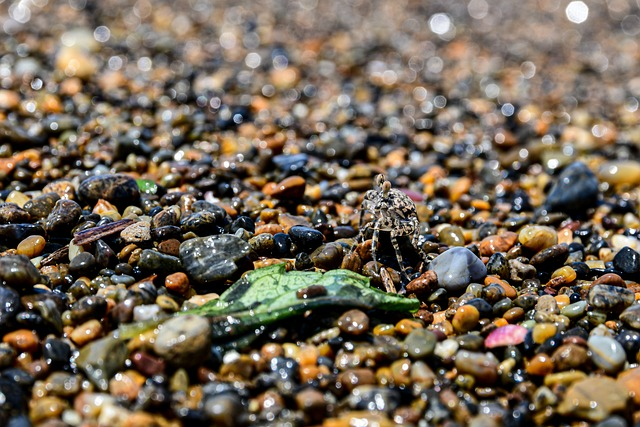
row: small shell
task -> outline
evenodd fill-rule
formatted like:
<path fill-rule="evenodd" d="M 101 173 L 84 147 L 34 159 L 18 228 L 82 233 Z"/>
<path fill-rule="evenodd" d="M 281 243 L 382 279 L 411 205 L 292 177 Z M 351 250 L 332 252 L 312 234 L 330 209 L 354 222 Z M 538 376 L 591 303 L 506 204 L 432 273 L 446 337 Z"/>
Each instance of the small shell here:
<path fill-rule="evenodd" d="M 494 330 L 485 338 L 485 348 L 492 348 L 513 345 L 517 345 L 523 342 L 528 331 L 528 329 L 519 325 L 505 325 Z"/>

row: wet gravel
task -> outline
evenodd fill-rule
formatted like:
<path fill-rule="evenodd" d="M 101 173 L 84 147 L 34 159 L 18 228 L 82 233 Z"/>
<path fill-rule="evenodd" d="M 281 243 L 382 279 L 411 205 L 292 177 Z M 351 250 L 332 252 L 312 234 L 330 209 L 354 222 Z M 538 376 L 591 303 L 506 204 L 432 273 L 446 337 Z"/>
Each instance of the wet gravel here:
<path fill-rule="evenodd" d="M 630 426 L 640 424 L 640 192 L 638 42 L 640 11 L 635 1 L 443 2 L 232 2 L 184 1 L 2 2 L 0 74 L 0 426 L 229 426 L 270 425 L 484 426 L 571 425 Z M 282 262 L 291 271 L 348 269 L 369 277 L 372 286 L 419 300 L 421 308 L 413 314 L 335 307 L 259 328 L 246 340 L 214 340 L 217 319 L 177 314 L 214 300 L 246 272 Z M 360 204 L 380 172 L 415 204 L 420 239 L 398 237 L 399 258 L 389 232 L 364 233 Z M 326 288 L 311 285 L 299 292 L 299 299 L 321 297 Z"/>

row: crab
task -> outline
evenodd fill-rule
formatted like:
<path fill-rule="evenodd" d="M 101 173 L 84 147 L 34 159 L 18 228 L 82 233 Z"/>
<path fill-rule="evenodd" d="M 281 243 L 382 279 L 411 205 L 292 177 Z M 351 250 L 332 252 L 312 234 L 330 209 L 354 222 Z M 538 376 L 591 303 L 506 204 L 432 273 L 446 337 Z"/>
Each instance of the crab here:
<path fill-rule="evenodd" d="M 380 173 L 375 177 L 374 182 L 376 189 L 368 190 L 365 194 L 360 210 L 358 242 L 363 241 L 368 230 L 373 229 L 372 242 L 372 258 L 377 267 L 377 249 L 380 231 L 389 232 L 393 247 L 404 278 L 410 281 L 397 238 L 403 236 L 410 236 L 412 244 L 426 262 L 427 256 L 418 244 L 419 236 L 419 223 L 415 203 L 404 193 L 397 189 L 391 188 L 391 183 Z M 373 213 L 374 219 L 365 223 L 365 212 Z"/>

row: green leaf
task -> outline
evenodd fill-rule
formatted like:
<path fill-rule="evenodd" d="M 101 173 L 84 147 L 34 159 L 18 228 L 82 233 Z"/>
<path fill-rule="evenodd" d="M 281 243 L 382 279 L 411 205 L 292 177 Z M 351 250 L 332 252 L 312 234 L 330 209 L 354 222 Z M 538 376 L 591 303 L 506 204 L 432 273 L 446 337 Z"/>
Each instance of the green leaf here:
<path fill-rule="evenodd" d="M 234 284 L 217 299 L 195 309 L 183 312 L 213 317 L 214 337 L 227 338 L 248 332 L 277 321 L 300 315 L 310 309 L 341 306 L 346 308 L 377 309 L 393 311 L 416 311 L 419 307 L 419 301 L 388 293 L 369 286 L 369 279 L 349 270 L 333 270 L 326 273 L 292 271 L 286 273 L 284 264 L 278 264 L 250 272 Z M 321 293 L 315 297 L 304 298 L 297 292 L 313 285 Z"/>
<path fill-rule="evenodd" d="M 158 191 L 158 186 L 154 181 L 146 179 L 136 179 L 136 182 L 138 186 L 140 192 L 152 195 L 157 193 Z"/>

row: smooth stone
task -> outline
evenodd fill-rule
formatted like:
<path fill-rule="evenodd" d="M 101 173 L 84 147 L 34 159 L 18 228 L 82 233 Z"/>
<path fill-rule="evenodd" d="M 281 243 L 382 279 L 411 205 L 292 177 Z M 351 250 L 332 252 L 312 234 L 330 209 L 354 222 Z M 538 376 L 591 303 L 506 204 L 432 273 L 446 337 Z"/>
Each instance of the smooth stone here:
<path fill-rule="evenodd" d="M 458 226 L 447 226 L 442 228 L 438 234 L 440 242 L 449 246 L 464 246 L 465 242 L 464 235 L 462 229 Z"/>
<path fill-rule="evenodd" d="M 94 255 L 88 252 L 81 252 L 73 258 L 69 264 L 69 272 L 73 274 L 77 277 L 81 275 L 89 275 L 95 269 L 96 265 L 96 260 Z"/>
<path fill-rule="evenodd" d="M 123 368 L 128 355 L 128 351 L 126 342 L 112 336 L 108 336 L 89 343 L 83 347 L 75 361 L 76 365 L 83 371 L 92 383 L 102 391 L 108 391 L 108 381 L 119 371 Z"/>
<path fill-rule="evenodd" d="M 242 423 L 239 419 L 240 414 L 242 414 L 244 410 L 239 396 L 235 393 L 232 392 L 220 393 L 205 399 L 202 406 L 204 412 L 207 416 L 211 426 L 230 427 L 242 426 Z"/>
<path fill-rule="evenodd" d="M 0 281 L 4 281 L 5 285 L 20 291 L 30 290 L 36 283 L 42 283 L 42 277 L 39 271 L 31 262 L 28 257 L 21 255 L 5 255 L 0 258 Z"/>
<path fill-rule="evenodd" d="M 288 234 L 292 241 L 298 248 L 298 250 L 304 251 L 310 253 L 324 242 L 324 235 L 319 231 L 309 227 L 299 225 L 295 225 L 289 229 Z"/>
<path fill-rule="evenodd" d="M 437 341 L 437 336 L 432 331 L 425 329 L 413 329 L 406 337 L 403 345 L 410 358 L 415 359 L 420 359 L 431 356 L 434 352 Z"/>
<path fill-rule="evenodd" d="M 611 337 L 593 335 L 588 338 L 588 347 L 591 352 L 591 359 L 595 365 L 602 369 L 608 374 L 614 374 L 618 372 L 623 368 L 626 361 L 626 354 L 621 344 Z"/>
<path fill-rule="evenodd" d="M 137 266 L 144 270 L 156 272 L 162 274 L 171 273 L 182 270 L 182 263 L 179 258 L 151 249 L 144 249 L 140 254 Z"/>
<path fill-rule="evenodd" d="M 464 350 L 459 350 L 455 356 L 455 366 L 459 373 L 472 375 L 476 380 L 480 384 L 488 386 L 494 384 L 498 377 L 498 360 L 490 353 L 471 352 Z"/>
<path fill-rule="evenodd" d="M 208 319 L 199 316 L 191 315 L 184 315 L 169 319 L 168 321 L 164 322 L 157 336 L 153 347 L 156 354 L 163 358 L 169 363 L 179 366 L 193 366 L 198 364 L 207 358 L 211 351 L 211 327 Z"/>
<path fill-rule="evenodd" d="M 569 255 L 569 250 L 567 245 L 557 244 L 542 250 L 533 256 L 530 261 L 531 265 L 535 266 L 537 270 L 548 271 L 554 270 L 562 266 L 565 262 Z"/>
<path fill-rule="evenodd" d="M 583 163 L 579 162 L 574 162 L 564 169 L 551 189 L 545 202 L 545 206 L 548 211 L 552 211 L 562 212 L 570 214 L 575 213 L 583 213 L 588 209 L 596 206 L 599 198 L 599 184 L 598 179 L 594 173 Z"/>
<path fill-rule="evenodd" d="M 225 234 L 187 240 L 180 245 L 179 254 L 185 271 L 189 276 L 193 285 L 208 285 L 234 276 L 238 271 L 236 262 L 248 255 L 251 249 L 249 244 L 235 235 Z"/>
<path fill-rule="evenodd" d="M 442 341 L 438 342 L 435 347 L 434 352 L 435 355 L 444 360 L 446 360 L 454 356 L 458 350 L 460 346 L 458 342 L 454 339 L 449 338 Z"/>
<path fill-rule="evenodd" d="M 369 330 L 369 317 L 363 311 L 356 309 L 352 309 L 342 314 L 337 321 L 337 325 L 343 333 L 356 336 L 366 334 Z"/>
<path fill-rule="evenodd" d="M 621 385 L 626 388 L 631 396 L 633 401 L 636 405 L 640 405 L 640 366 L 632 369 L 626 370 L 620 373 L 617 378 L 617 382 Z"/>
<path fill-rule="evenodd" d="M 613 265 L 615 269 L 623 273 L 628 275 L 632 275 L 636 274 L 640 272 L 640 254 L 634 250 L 628 247 L 622 247 L 616 254 L 613 259 Z"/>
<path fill-rule="evenodd" d="M 30 258 L 36 257 L 42 253 L 44 249 L 46 244 L 46 239 L 42 236 L 38 236 L 34 235 L 28 237 L 24 240 L 19 243 L 16 249 L 18 255 L 24 255 Z"/>
<path fill-rule="evenodd" d="M 68 363 L 71 355 L 71 347 L 68 342 L 58 338 L 51 337 L 46 339 L 44 343 L 42 355 L 46 363 L 54 368 L 61 367 Z"/>
<path fill-rule="evenodd" d="M 527 225 L 521 229 L 518 235 L 518 241 L 526 248 L 537 253 L 542 250 L 548 248 L 557 244 L 557 232 L 552 228 L 547 226 L 537 225 Z"/>
<path fill-rule="evenodd" d="M 524 341 L 528 331 L 525 327 L 518 325 L 505 325 L 494 330 L 485 338 L 485 346 L 488 348 L 493 348 L 507 346 L 513 346 L 521 344 Z"/>
<path fill-rule="evenodd" d="M 480 313 L 477 308 L 472 305 L 463 305 L 457 309 L 451 322 L 456 332 L 461 333 L 465 333 L 474 329 L 478 324 L 480 317 Z"/>
<path fill-rule="evenodd" d="M 102 175 L 97 175 L 84 180 L 78 187 L 78 195 L 81 201 L 92 206 L 101 198 L 115 205 L 119 208 L 123 209 L 131 205 L 138 205 L 140 198 L 140 193 L 136 181 L 132 178 L 123 174 L 106 174 Z"/>
<path fill-rule="evenodd" d="M 551 358 L 554 363 L 556 371 L 564 371 L 572 369 L 579 369 L 584 367 L 589 358 L 588 356 L 587 349 L 582 346 L 574 344 L 563 344 L 554 351 Z"/>
<path fill-rule="evenodd" d="M 569 387 L 562 401 L 558 407 L 558 411 L 561 415 L 568 416 L 572 416 L 595 422 L 599 422 L 605 420 L 611 413 L 622 411 L 626 408 L 629 396 L 627 390 L 621 385 L 614 380 L 608 377 L 587 377 L 589 378 L 577 381 Z"/>
<path fill-rule="evenodd" d="M 78 203 L 72 200 L 60 199 L 56 203 L 50 213 L 47 217 L 45 223 L 45 228 L 48 234 L 68 234 L 76 225 L 82 213 L 82 208 Z"/>
<path fill-rule="evenodd" d="M 619 319 L 626 324 L 631 327 L 635 329 L 640 329 L 640 304 L 633 304 L 627 308 L 620 314 Z"/>
<path fill-rule="evenodd" d="M 81 297 L 72 307 L 70 314 L 71 320 L 77 324 L 84 322 L 91 319 L 102 319 L 106 314 L 108 305 L 107 301 L 104 297 L 96 295 Z"/>
<path fill-rule="evenodd" d="M 439 286 L 451 292 L 458 292 L 462 291 L 472 282 L 479 282 L 483 280 L 487 273 L 486 267 L 478 257 L 468 249 L 463 247 L 453 247 L 438 256 L 430 263 L 429 269 L 435 272 L 437 276 Z"/>
<path fill-rule="evenodd" d="M 570 319 L 575 319 L 579 318 L 583 316 L 586 310 L 587 306 L 587 301 L 579 301 L 568 305 L 561 309 L 560 314 L 564 315 Z"/>
<path fill-rule="evenodd" d="M 610 285 L 603 285 L 601 284 L 591 287 L 588 294 L 588 302 L 595 308 L 606 312 L 613 311 L 621 311 L 635 302 L 635 295 L 633 291 L 628 289 Z"/>
<path fill-rule="evenodd" d="M 611 185 L 635 185 L 640 184 L 640 162 L 633 160 L 615 160 L 602 163 L 599 167 L 597 173 L 599 179 Z"/>

